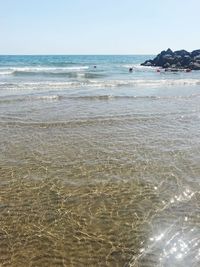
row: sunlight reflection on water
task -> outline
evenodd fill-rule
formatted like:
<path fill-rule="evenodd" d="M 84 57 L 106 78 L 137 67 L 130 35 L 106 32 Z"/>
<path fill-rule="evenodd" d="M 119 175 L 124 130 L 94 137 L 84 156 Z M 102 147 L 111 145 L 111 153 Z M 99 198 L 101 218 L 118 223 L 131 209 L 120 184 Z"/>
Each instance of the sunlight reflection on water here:
<path fill-rule="evenodd" d="M 186 188 L 181 195 L 175 195 L 161 211 L 157 210 L 155 216 L 152 220 L 151 224 L 153 231 L 153 233 L 145 247 L 140 250 L 140 255 L 133 259 L 129 266 L 145 266 L 146 262 L 148 266 L 164 266 L 168 267 L 173 266 L 198 266 L 200 258 L 200 243 L 199 214 L 197 220 L 194 220 L 195 212 L 199 211 L 198 204 L 194 202 L 196 201 L 195 194 L 198 196 L 199 192 L 194 192 L 190 189 Z M 183 210 L 189 208 L 190 212 L 185 216 Z M 192 205 L 192 201 L 197 205 L 195 209 Z M 160 219 L 163 223 L 161 224 L 157 224 Z M 168 217 L 163 219 L 162 218 L 168 215 Z M 148 261 L 153 258 L 152 262 Z"/>

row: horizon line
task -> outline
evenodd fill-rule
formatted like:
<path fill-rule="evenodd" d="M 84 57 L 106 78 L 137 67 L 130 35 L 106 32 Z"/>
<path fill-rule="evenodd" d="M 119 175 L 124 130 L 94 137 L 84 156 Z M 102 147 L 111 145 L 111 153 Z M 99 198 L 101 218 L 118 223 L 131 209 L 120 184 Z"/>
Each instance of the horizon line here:
<path fill-rule="evenodd" d="M 142 54 L 138 53 L 134 54 L 55 54 L 57 53 L 53 54 L 54 53 L 46 54 L 39 54 L 41 53 L 35 54 L 35 53 L 33 54 L 0 54 L 0 56 L 134 56 L 136 55 L 141 56 L 139 55 L 144 56 L 148 56 L 155 55 L 157 54 L 148 53 Z"/>

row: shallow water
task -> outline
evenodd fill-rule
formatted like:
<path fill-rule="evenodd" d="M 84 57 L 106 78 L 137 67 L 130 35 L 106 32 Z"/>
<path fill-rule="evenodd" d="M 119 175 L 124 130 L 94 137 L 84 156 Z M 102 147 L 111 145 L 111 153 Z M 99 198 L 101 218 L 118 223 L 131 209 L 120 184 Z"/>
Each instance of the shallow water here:
<path fill-rule="evenodd" d="M 48 57 L 48 67 L 44 58 L 34 58 L 34 68 L 38 68 L 35 75 L 2 75 L 0 83 L 0 150 L 0 266 L 139 266 L 179 267 L 200 265 L 200 187 L 199 183 L 200 171 L 200 113 L 199 72 L 174 74 L 159 74 L 154 70 L 140 69 L 137 64 L 145 58 L 135 57 L 86 58 L 86 63 L 83 58 L 71 57 L 69 68 L 75 67 L 76 75 L 62 77 L 54 73 L 53 78 L 43 74 L 45 68 L 63 67 L 66 57 Z M 33 60 L 27 57 L 14 59 L 9 57 L 1 61 L 2 68 L 27 68 L 33 68 Z M 86 70 L 90 74 L 94 72 L 92 65 L 97 61 L 99 69 L 94 77 L 85 75 Z M 134 72 L 130 74 L 126 70 L 129 64 L 136 66 Z M 105 76 L 100 76 L 104 70 L 105 65 L 108 69 Z M 76 86 L 69 86 L 72 81 Z"/>

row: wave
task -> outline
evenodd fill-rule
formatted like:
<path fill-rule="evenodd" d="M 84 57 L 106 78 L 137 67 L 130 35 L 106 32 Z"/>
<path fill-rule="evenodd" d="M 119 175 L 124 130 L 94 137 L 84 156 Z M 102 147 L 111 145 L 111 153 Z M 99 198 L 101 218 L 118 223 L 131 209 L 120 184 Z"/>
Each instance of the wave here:
<path fill-rule="evenodd" d="M 114 123 L 118 123 L 121 121 L 125 122 L 126 121 L 141 121 L 139 122 L 146 121 L 154 121 L 160 118 L 161 116 L 156 117 L 148 116 L 134 116 L 127 114 L 123 114 L 125 115 L 115 115 L 117 116 L 112 115 L 104 117 L 105 116 L 99 116 L 84 118 L 75 119 L 60 121 L 40 121 L 36 122 L 23 120 L 19 119 L 14 121 L 8 121 L 6 117 L 2 120 L 0 121 L 0 125 L 13 126 L 19 127 L 50 128 L 55 128 L 59 127 L 66 128 L 73 126 L 74 127 L 82 125 L 92 125 L 97 124 Z"/>
<path fill-rule="evenodd" d="M 129 64 L 124 64 L 126 65 L 122 65 L 122 67 L 127 69 L 131 68 L 134 70 L 132 71 L 145 72 L 155 72 L 155 70 L 156 70 L 160 67 L 154 67 L 142 66 L 139 64 L 131 64 L 133 65 Z"/>
<path fill-rule="evenodd" d="M 200 85 L 200 79 L 166 79 L 160 80 L 162 79 L 156 80 L 143 79 L 133 80 L 92 80 L 86 79 L 82 81 L 69 81 L 59 82 L 55 81 L 35 82 L 0 82 L 0 88 L 9 90 L 10 89 L 14 89 L 21 90 L 25 89 L 27 90 L 31 89 L 35 90 L 46 89 L 57 89 L 78 88 L 85 88 L 90 87 L 98 88 L 133 87 L 138 86 L 153 87 L 176 86 L 191 86 Z"/>
<path fill-rule="evenodd" d="M 38 72 L 26 72 L 16 71 L 12 73 L 14 74 L 12 75 L 17 76 L 37 76 L 39 75 L 49 77 L 58 77 L 69 78 L 86 79 L 93 79 L 102 77 L 106 76 L 101 74 L 95 73 L 77 72 L 72 71 L 72 72 Z"/>
<path fill-rule="evenodd" d="M 1 69 L 0 67 L 0 77 L 2 76 L 25 77 L 34 77 L 40 76 L 56 78 L 61 78 L 88 79 L 92 79 L 106 77 L 107 73 L 101 74 L 103 73 L 99 73 L 92 71 L 88 71 L 89 67 L 90 66 L 77 66 L 75 67 L 55 68 L 44 68 L 46 67 L 38 68 L 32 68 L 34 67 L 28 68 L 21 68 Z"/>
<path fill-rule="evenodd" d="M 192 95 L 182 96 L 179 95 L 175 96 L 165 96 L 147 95 L 142 96 L 138 95 L 97 95 L 79 96 L 67 97 L 69 98 L 85 100 L 115 100 L 120 99 L 120 100 L 124 99 L 137 100 L 157 100 L 182 99 L 190 99 L 200 97 L 200 94 L 190 94 Z M 60 99 L 66 98 L 64 97 L 60 97 Z"/>
<path fill-rule="evenodd" d="M 96 86 L 100 86 L 104 85 L 106 87 L 111 87 L 130 86 L 160 86 L 165 86 L 184 85 L 200 85 L 200 79 L 159 79 L 155 80 L 145 79 L 138 79 L 136 80 L 111 80 L 105 81 L 101 83 L 97 83 Z"/>
<path fill-rule="evenodd" d="M 89 66 L 77 66 L 71 67 L 72 66 L 68 67 L 18 67 L 4 68 L 0 68 L 0 75 L 14 75 L 31 74 L 59 74 L 71 72 L 83 71 L 89 69 Z"/>
<path fill-rule="evenodd" d="M 21 102 L 25 101 L 26 102 L 30 101 L 31 102 L 35 101 L 50 102 L 60 101 L 69 99 L 73 100 L 90 101 L 106 101 L 125 100 L 136 101 L 141 100 L 145 101 L 174 100 L 187 100 L 196 98 L 200 98 L 200 94 L 194 94 L 183 96 L 184 95 L 168 96 L 144 95 L 143 96 L 137 95 L 112 95 L 108 94 L 102 95 L 95 94 L 97 95 L 70 95 L 72 94 L 66 95 L 57 94 L 51 95 L 52 94 L 48 94 L 46 95 L 21 95 L 11 96 L 1 97 L 0 100 L 0 104 L 7 104 L 11 103 Z"/>

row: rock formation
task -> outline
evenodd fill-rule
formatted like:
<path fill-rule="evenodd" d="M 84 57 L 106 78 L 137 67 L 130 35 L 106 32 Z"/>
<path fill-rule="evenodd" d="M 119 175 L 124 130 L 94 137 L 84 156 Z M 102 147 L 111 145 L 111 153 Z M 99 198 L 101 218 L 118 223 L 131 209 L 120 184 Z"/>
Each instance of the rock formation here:
<path fill-rule="evenodd" d="M 189 52 L 185 50 L 181 50 L 173 52 L 170 48 L 165 51 L 163 51 L 159 54 L 153 59 L 148 60 L 141 64 L 143 66 L 156 66 L 171 70 L 181 70 L 185 69 L 190 70 L 200 70 L 200 49 Z"/>

